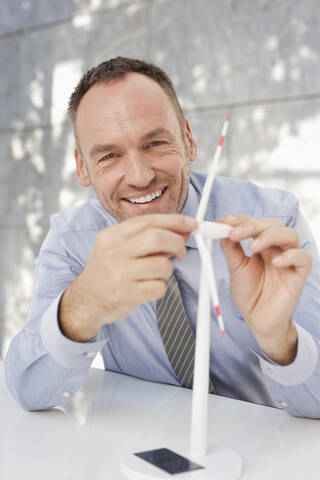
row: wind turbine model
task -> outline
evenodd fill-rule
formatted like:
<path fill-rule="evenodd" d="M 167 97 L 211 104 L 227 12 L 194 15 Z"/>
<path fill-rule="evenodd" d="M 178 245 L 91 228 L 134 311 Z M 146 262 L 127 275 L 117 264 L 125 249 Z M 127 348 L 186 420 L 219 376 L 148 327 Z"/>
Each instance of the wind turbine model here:
<path fill-rule="evenodd" d="M 225 338 L 225 329 L 220 309 L 211 254 L 212 240 L 228 237 L 231 227 L 222 223 L 203 221 L 206 211 L 219 159 L 230 118 L 229 112 L 223 126 L 222 132 L 204 187 L 196 218 L 199 225 L 194 235 L 198 246 L 201 262 L 201 268 L 199 292 L 197 322 L 192 404 L 190 444 L 190 449 L 188 457 L 184 457 L 165 448 L 137 453 L 128 457 L 121 466 L 121 470 L 125 477 L 134 480 L 144 480 L 172 478 L 174 474 L 179 474 L 178 479 L 203 480 L 236 480 L 240 478 L 242 470 L 242 461 L 240 456 L 232 450 L 220 449 L 207 453 L 208 401 L 210 350 L 210 339 L 211 301 L 214 307 L 222 337 Z"/>

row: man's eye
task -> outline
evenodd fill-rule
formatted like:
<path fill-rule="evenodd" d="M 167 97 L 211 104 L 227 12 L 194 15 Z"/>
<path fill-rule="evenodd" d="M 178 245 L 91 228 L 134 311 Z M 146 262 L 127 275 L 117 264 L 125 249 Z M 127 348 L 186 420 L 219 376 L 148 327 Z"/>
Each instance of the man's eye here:
<path fill-rule="evenodd" d="M 116 155 L 115 153 L 111 153 L 106 155 L 103 157 L 102 157 L 100 161 L 109 160 L 115 157 Z"/>
<path fill-rule="evenodd" d="M 151 146 L 158 146 L 164 144 L 164 142 L 162 141 L 152 141 L 150 145 Z"/>

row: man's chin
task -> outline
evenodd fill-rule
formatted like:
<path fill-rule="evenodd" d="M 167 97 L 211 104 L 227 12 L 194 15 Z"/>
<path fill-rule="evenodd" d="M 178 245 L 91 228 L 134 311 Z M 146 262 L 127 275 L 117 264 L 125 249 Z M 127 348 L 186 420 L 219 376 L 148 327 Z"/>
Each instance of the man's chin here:
<path fill-rule="evenodd" d="M 176 210 L 168 206 L 158 205 L 134 204 L 118 210 L 118 217 L 122 219 L 122 220 L 142 215 L 159 214 L 165 214 L 172 213 Z"/>

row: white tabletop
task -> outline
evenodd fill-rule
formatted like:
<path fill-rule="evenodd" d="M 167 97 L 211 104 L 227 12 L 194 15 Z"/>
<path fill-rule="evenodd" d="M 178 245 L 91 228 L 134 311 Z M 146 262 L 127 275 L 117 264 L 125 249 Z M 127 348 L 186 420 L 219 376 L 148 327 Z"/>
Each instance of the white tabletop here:
<path fill-rule="evenodd" d="M 14 402 L 7 390 L 1 369 L 0 382 L 0 480 L 49 480 L 72 479 L 113 480 L 122 479 L 120 472 L 120 462 L 128 453 L 164 447 L 181 452 L 181 447 L 187 452 L 189 437 L 189 422 L 191 403 L 191 390 L 148 382 L 92 368 L 85 385 L 65 409 L 55 409 L 44 412 L 25 412 Z M 320 480 L 320 424 L 318 420 L 302 419 L 291 417 L 283 411 L 221 397 L 209 395 L 209 450 L 219 447 L 235 449 L 242 456 L 244 464 L 243 480 L 281 479 Z"/>

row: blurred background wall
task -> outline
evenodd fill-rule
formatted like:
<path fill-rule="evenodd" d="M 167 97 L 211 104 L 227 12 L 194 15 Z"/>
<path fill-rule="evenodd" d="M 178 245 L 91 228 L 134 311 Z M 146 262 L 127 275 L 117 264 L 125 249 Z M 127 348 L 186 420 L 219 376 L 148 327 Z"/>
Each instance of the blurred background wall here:
<path fill-rule="evenodd" d="M 199 145 L 199 156 L 192 168 L 204 171 L 213 153 L 226 112 L 232 111 L 232 119 L 220 168 L 220 174 L 254 180 L 261 185 L 285 188 L 296 194 L 317 239 L 320 244 L 320 49 L 320 10 L 318 0 L 155 0 L 0 0 L 0 272 L 0 357 L 5 354 L 9 341 L 25 321 L 32 290 L 34 260 L 48 228 L 50 215 L 87 199 L 93 193 L 78 186 L 74 172 L 72 131 L 66 119 L 67 100 L 76 83 L 86 70 L 106 59 L 119 55 L 150 59 L 166 70 L 172 78 Z"/>

